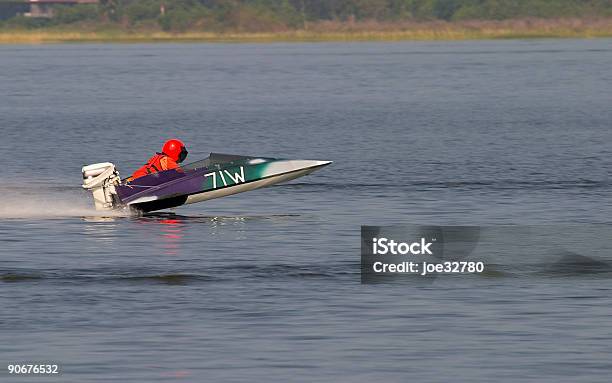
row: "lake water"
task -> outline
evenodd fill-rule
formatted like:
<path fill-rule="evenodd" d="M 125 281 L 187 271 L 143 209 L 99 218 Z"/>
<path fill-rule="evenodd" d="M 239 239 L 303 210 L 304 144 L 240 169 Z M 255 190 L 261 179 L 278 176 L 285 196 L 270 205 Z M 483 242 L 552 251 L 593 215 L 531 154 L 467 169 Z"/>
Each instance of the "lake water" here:
<path fill-rule="evenodd" d="M 0 46 L 0 182 L 0 377 L 7 381 L 95 382 L 99 381 L 360 382 L 372 381 L 467 382 L 564 381 L 607 382 L 612 371 L 612 273 L 539 273 L 526 253 L 505 257 L 498 267 L 519 269 L 518 273 L 439 279 L 430 284 L 360 284 L 360 225 L 420 224 L 441 225 L 579 227 L 581 232 L 607 242 L 612 213 L 612 39 L 401 43 L 84 45 Z M 173 135 L 186 141 L 192 161 L 216 152 L 287 158 L 333 160 L 334 165 L 291 183 L 141 217 L 102 217 L 93 210 L 88 194 L 80 189 L 82 165 L 112 160 L 126 177 Z M 6 363 L 48 360 L 61 365 L 62 377 L 8 377 Z M 612 262 L 612 253 L 599 249 L 598 261 Z M 588 242 L 582 254 L 590 256 Z"/>

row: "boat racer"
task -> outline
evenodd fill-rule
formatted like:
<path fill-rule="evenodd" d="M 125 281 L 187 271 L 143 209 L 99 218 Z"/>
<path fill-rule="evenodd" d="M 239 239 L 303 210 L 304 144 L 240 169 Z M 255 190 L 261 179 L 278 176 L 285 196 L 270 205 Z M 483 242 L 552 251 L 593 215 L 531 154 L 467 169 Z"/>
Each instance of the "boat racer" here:
<path fill-rule="evenodd" d="M 186 159 L 188 152 L 183 142 L 177 139 L 169 139 L 163 146 L 161 153 L 157 153 L 148 160 L 146 164 L 134 172 L 131 177 L 128 178 L 127 181 L 132 181 L 138 178 L 154 173 L 166 170 L 175 169 L 180 170 L 179 162 L 180 163 Z"/>

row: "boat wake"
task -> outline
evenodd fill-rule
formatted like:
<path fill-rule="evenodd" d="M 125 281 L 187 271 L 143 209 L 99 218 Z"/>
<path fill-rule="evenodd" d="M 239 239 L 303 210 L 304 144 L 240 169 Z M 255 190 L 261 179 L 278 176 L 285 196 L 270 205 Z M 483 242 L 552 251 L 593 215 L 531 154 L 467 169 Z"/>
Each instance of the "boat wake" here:
<path fill-rule="evenodd" d="M 0 205 L 0 219 L 50 219 L 68 217 L 111 217 L 130 216 L 129 212 L 119 211 L 115 212 L 103 211 L 96 211 L 91 202 L 91 196 L 78 188 L 56 185 L 26 183 L 22 184 L 13 184 L 0 186 L 0 194 L 2 198 Z"/>

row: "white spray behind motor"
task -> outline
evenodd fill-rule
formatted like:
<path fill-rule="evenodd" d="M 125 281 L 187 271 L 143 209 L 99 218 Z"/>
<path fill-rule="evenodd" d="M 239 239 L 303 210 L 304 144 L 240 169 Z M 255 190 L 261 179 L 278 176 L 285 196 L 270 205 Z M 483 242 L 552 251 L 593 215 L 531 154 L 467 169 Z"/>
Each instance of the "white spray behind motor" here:
<path fill-rule="evenodd" d="M 121 181 L 119 174 L 114 164 L 108 162 L 89 165 L 82 168 L 83 182 L 82 188 L 92 191 L 96 210 L 113 210 L 116 206 L 115 202 L 116 194 L 115 186 L 119 185 Z"/>

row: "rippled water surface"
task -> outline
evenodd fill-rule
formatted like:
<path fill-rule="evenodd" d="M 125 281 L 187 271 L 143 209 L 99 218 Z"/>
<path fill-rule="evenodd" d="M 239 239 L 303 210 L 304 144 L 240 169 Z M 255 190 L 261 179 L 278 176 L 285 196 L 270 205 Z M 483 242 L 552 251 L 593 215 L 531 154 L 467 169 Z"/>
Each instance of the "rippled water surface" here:
<path fill-rule="evenodd" d="M 519 272 L 443 279 L 427 284 L 359 284 L 360 225 L 406 224 L 558 226 L 575 225 L 582 236 L 605 244 L 612 214 L 612 40 L 518 41 L 431 43 L 223 44 L 0 46 L 0 151 L 3 155 L 0 191 L 0 362 L 53 361 L 62 365 L 62 378 L 20 378 L 14 381 L 224 381 L 325 382 L 332 381 L 511 382 L 608 381 L 611 372 L 612 254 L 573 244 L 571 252 L 598 260 L 598 272 L 570 272 L 541 267 L 568 259 L 565 250 L 534 263 L 528 251 L 496 259 L 500 268 Z M 213 152 L 334 161 L 332 166 L 291 183 L 141 217 L 96 214 L 80 184 L 81 165 L 112 160 L 126 176 L 141 164 L 171 135 L 186 141 L 193 161 Z"/>

